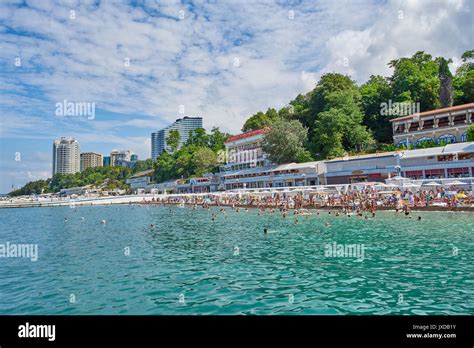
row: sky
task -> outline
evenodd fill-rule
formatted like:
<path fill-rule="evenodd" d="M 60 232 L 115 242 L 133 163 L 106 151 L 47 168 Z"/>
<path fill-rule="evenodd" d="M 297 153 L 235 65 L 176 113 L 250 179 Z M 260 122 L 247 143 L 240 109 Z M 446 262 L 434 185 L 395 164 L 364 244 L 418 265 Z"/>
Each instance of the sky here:
<path fill-rule="evenodd" d="M 77 138 L 83 152 L 94 151 L 108 155 L 112 149 L 132 149 L 142 160 L 151 157 L 150 134 L 183 116 L 201 116 L 206 130 L 216 127 L 234 134 L 239 132 L 246 118 L 269 107 L 282 108 L 297 95 L 312 90 L 322 74 L 329 72 L 348 74 L 361 85 L 372 74 L 391 75 L 391 69 L 386 65 L 390 60 L 410 56 L 421 49 L 430 54 L 454 59 L 450 67 L 454 73 L 463 52 L 474 48 L 473 0 L 366 1 L 352 0 L 304 1 L 236 0 L 188 1 L 146 1 L 0 0 L 0 192 L 4 193 L 29 181 L 51 177 L 53 140 L 64 136 Z M 94 116 L 58 114 L 56 105 L 65 101 L 94 106 Z"/>

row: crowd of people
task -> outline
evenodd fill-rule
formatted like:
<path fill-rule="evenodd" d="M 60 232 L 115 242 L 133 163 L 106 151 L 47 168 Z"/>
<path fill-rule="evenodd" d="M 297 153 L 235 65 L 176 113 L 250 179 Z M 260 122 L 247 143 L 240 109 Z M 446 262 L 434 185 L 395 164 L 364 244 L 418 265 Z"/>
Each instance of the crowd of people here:
<path fill-rule="evenodd" d="M 215 206 L 249 207 L 277 209 L 281 211 L 287 211 L 291 209 L 326 208 L 340 209 L 344 212 L 352 212 L 356 213 L 367 212 L 374 213 L 378 209 L 409 210 L 414 208 L 434 206 L 447 208 L 474 207 L 474 200 L 469 193 L 461 189 L 451 189 L 440 188 L 428 190 L 411 190 L 383 191 L 377 190 L 373 187 L 350 187 L 345 190 L 319 191 L 312 191 L 306 192 L 297 190 L 287 193 L 276 192 L 254 193 L 218 192 L 198 195 L 190 194 L 182 194 L 160 195 L 148 200 L 144 199 L 143 203 L 156 204 L 200 205 L 204 207 Z"/>

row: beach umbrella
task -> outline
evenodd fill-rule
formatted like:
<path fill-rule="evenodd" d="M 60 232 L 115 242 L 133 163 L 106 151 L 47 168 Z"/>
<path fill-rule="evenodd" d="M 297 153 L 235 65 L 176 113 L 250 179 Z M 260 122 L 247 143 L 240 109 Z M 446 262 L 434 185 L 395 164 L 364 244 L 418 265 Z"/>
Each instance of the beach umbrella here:
<path fill-rule="evenodd" d="M 456 181 L 449 182 L 444 184 L 444 186 L 454 186 L 463 185 L 467 185 L 467 184 L 458 180 L 454 180 Z"/>
<path fill-rule="evenodd" d="M 434 186 L 432 187 L 442 186 L 442 185 L 438 183 L 433 181 L 433 182 L 424 183 L 423 186 Z"/>
<path fill-rule="evenodd" d="M 409 183 L 401 185 L 401 187 L 406 188 L 413 188 L 418 187 L 420 186 L 412 183 Z"/>

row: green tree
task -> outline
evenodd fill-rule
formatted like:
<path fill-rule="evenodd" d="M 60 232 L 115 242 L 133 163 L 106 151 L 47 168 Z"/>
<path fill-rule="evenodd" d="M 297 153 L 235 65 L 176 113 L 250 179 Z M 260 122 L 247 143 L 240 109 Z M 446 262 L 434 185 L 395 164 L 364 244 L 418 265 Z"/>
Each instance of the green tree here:
<path fill-rule="evenodd" d="M 359 151 L 373 143 L 373 139 L 370 133 L 362 123 L 363 115 L 357 102 L 358 92 L 353 90 L 346 90 L 328 94 L 325 98 L 328 110 L 320 113 L 315 122 L 315 130 L 313 140 L 313 148 L 318 158 L 329 158 L 341 156 L 347 151 L 355 150 Z"/>
<path fill-rule="evenodd" d="M 389 120 L 394 117 L 382 115 L 381 108 L 383 103 L 388 103 L 391 95 L 391 89 L 388 79 L 379 75 L 372 75 L 367 82 L 360 86 L 360 91 L 363 111 L 364 115 L 362 123 L 372 131 L 376 140 L 381 143 L 387 143 L 392 141 L 392 126 Z"/>
<path fill-rule="evenodd" d="M 172 153 L 173 153 L 178 149 L 180 140 L 180 134 L 178 130 L 174 129 L 169 131 L 168 136 L 166 139 L 167 144 L 170 148 Z"/>
<path fill-rule="evenodd" d="M 212 150 L 217 153 L 217 152 L 225 149 L 225 144 L 224 146 L 225 141 L 231 136 L 229 134 L 221 132 L 218 127 L 213 127 L 211 131 L 211 133 L 209 137 L 209 145 Z"/>
<path fill-rule="evenodd" d="M 474 124 L 468 127 L 467 134 L 467 141 L 472 142 L 470 141 L 474 141 Z"/>
<path fill-rule="evenodd" d="M 195 129 L 190 131 L 188 140 L 187 145 L 203 146 L 205 147 L 209 146 L 209 137 L 206 133 L 205 129 L 201 128 L 197 128 Z"/>
<path fill-rule="evenodd" d="M 192 162 L 195 169 L 195 175 L 200 176 L 213 170 L 218 164 L 217 158 L 217 154 L 209 148 L 205 147 L 198 147 L 192 156 Z"/>
<path fill-rule="evenodd" d="M 474 102 L 474 49 L 466 52 L 462 55 L 462 59 L 463 63 L 457 70 L 453 80 L 454 96 L 454 105 L 459 105 L 467 103 Z"/>
<path fill-rule="evenodd" d="M 285 120 L 281 119 L 274 122 L 269 132 L 265 133 L 263 144 L 263 151 L 268 154 L 270 161 L 281 164 L 282 163 L 295 162 L 301 160 L 311 160 L 311 156 L 304 146 L 307 141 L 307 130 L 298 120 Z"/>
<path fill-rule="evenodd" d="M 392 91 L 392 96 L 395 102 L 399 102 L 420 103 L 420 111 L 434 110 L 440 107 L 439 92 L 440 88 L 439 71 L 439 65 L 431 55 L 419 50 L 410 58 L 403 58 L 392 60 L 388 65 L 395 69 L 390 79 Z"/>
<path fill-rule="evenodd" d="M 175 163 L 175 159 L 168 152 L 164 151 L 155 161 L 155 178 L 156 182 L 163 182 L 171 179 L 176 178 Z"/>
<path fill-rule="evenodd" d="M 280 118 L 279 114 L 276 110 L 272 108 L 268 108 L 265 113 L 259 112 L 248 118 L 242 128 L 242 132 L 246 132 L 263 128 L 272 126 L 273 123 Z"/>

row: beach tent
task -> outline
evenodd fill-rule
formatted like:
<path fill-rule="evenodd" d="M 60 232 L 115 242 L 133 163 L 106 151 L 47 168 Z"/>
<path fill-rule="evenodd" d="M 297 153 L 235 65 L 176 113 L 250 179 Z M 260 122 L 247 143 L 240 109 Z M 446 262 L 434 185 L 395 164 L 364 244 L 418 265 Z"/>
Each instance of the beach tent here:
<path fill-rule="evenodd" d="M 424 183 L 423 186 L 428 186 L 435 187 L 442 186 L 442 185 L 438 183 L 433 181 L 433 182 Z"/>
<path fill-rule="evenodd" d="M 442 184 L 445 186 L 456 186 L 463 185 L 467 185 L 469 184 L 456 180 L 455 181 L 449 182 Z"/>

